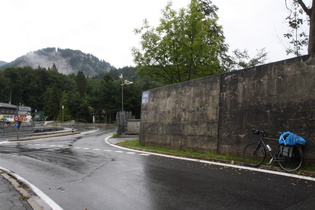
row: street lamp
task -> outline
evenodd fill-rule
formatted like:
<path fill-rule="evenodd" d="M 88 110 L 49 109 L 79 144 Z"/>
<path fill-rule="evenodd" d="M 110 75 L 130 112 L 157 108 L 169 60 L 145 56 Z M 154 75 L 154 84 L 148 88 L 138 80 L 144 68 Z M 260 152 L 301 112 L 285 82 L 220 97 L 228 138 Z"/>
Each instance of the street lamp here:
<path fill-rule="evenodd" d="M 122 89 L 122 111 L 121 109 L 122 113 L 124 110 L 123 95 L 123 89 L 124 85 L 128 85 L 133 84 L 133 82 L 126 80 L 123 79 L 123 75 L 122 73 L 119 77 L 122 81 L 122 85 L 121 83 Z"/>

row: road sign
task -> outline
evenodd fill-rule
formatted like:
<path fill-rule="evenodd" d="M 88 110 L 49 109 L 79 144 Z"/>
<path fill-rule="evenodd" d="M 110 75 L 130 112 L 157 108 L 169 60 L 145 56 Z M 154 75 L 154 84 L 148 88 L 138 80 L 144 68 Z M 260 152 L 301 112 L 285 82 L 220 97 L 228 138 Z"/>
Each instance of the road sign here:
<path fill-rule="evenodd" d="M 14 125 L 16 127 L 18 127 L 18 122 L 15 122 Z"/>
<path fill-rule="evenodd" d="M 26 115 L 15 115 L 14 118 L 15 123 L 16 122 L 20 121 L 24 121 L 24 120 L 26 117 Z"/>
<path fill-rule="evenodd" d="M 18 128 L 19 129 L 22 123 L 22 121 L 18 121 L 14 123 L 14 126 Z"/>

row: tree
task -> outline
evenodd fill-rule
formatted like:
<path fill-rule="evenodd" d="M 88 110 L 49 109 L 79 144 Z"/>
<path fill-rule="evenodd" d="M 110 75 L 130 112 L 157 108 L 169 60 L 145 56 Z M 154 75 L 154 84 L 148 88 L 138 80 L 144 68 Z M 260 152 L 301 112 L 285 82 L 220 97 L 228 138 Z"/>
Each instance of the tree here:
<path fill-rule="evenodd" d="M 293 44 L 298 47 L 300 47 L 308 43 L 308 54 L 312 54 L 315 53 L 315 1 L 313 0 L 311 8 L 308 8 L 303 1 L 304 0 L 293 0 L 293 4 L 297 5 L 298 4 L 302 9 L 298 10 L 298 12 L 292 13 L 294 15 L 288 17 L 289 25 L 293 30 L 297 30 L 303 22 L 303 19 L 297 17 L 297 15 L 302 13 L 304 11 L 308 17 L 310 26 L 309 28 L 309 32 L 308 39 L 305 33 L 304 34 L 302 33 L 298 35 L 303 38 L 299 40 L 297 36 L 294 37 L 293 33 L 288 33 L 284 35 L 286 37 L 292 40 L 293 37 Z M 285 0 L 286 2 L 287 4 L 287 0 Z"/>
<path fill-rule="evenodd" d="M 4 75 L 4 71 L 0 71 L 0 94 L 1 102 L 6 102 L 7 104 L 10 100 L 10 87 L 9 83 L 10 83 L 9 79 Z"/>
<path fill-rule="evenodd" d="M 120 110 L 121 104 L 121 85 L 120 81 L 114 81 L 109 74 L 105 74 L 103 80 L 101 84 L 99 98 L 100 96 L 101 108 L 103 112 L 104 110 L 105 121 L 108 122 L 112 120 L 112 114 L 116 115 L 116 112 Z"/>
<path fill-rule="evenodd" d="M 265 52 L 265 48 L 258 50 L 256 56 L 252 58 L 248 55 L 248 51 L 246 49 L 242 51 L 238 49 L 234 50 L 233 53 L 234 54 L 231 58 L 229 69 L 232 70 L 243 69 L 253 67 L 259 65 L 264 64 L 267 58 L 267 52 Z"/>
<path fill-rule="evenodd" d="M 194 79 L 222 72 L 225 71 L 220 64 L 227 50 L 227 45 L 224 43 L 225 39 L 223 35 L 222 27 L 217 24 L 218 16 L 216 15 L 217 7 L 208 0 L 206 4 L 200 3 L 196 0 L 192 0 L 187 10 L 183 8 L 177 12 L 171 8 L 172 4 L 168 3 L 166 7 L 162 12 L 163 16 L 160 21 L 160 25 L 156 28 L 149 26 L 146 19 L 142 28 L 135 30 L 136 34 L 141 34 L 141 50 L 134 48 L 133 51 L 134 60 L 138 67 L 138 72 L 141 76 L 158 79 L 165 84 L 171 84 Z"/>
<path fill-rule="evenodd" d="M 59 105 L 60 109 L 59 111 L 58 118 L 56 118 L 60 121 L 70 121 L 71 119 L 71 115 L 70 117 L 69 110 L 70 108 L 67 100 L 68 100 L 67 94 L 66 91 L 63 91 L 61 96 L 60 103 L 60 107 Z"/>
<path fill-rule="evenodd" d="M 70 114 L 71 118 L 75 120 L 75 121 L 86 122 L 91 122 L 92 119 L 91 116 L 89 109 L 89 105 L 87 102 L 87 101 L 86 97 L 81 97 L 78 92 L 71 92 L 67 93 L 67 103 L 69 108 L 68 113 Z"/>
<path fill-rule="evenodd" d="M 287 54 L 294 54 L 297 56 L 301 56 L 303 52 L 304 46 L 305 48 L 308 44 L 308 37 L 307 33 L 303 30 L 303 23 L 305 22 L 304 17 L 304 13 L 298 2 L 294 1 L 292 5 L 292 8 L 289 8 L 287 4 L 286 5 L 287 8 L 290 12 L 289 16 L 285 19 L 288 21 L 289 27 L 290 29 L 288 33 L 284 34 L 285 38 L 289 39 L 289 43 L 294 47 L 288 47 L 286 50 Z"/>
<path fill-rule="evenodd" d="M 81 97 L 85 95 L 87 90 L 87 83 L 84 73 L 81 71 L 79 71 L 77 75 L 76 80 L 78 91 Z"/>
<path fill-rule="evenodd" d="M 23 103 L 22 96 L 23 90 L 22 83 L 23 85 L 22 78 L 20 72 L 21 68 L 13 68 L 11 67 L 4 70 L 4 75 L 7 79 L 8 77 L 8 83 L 9 87 L 8 96 L 10 92 L 11 98 L 11 102 L 12 104 L 16 104 L 18 105 Z"/>
<path fill-rule="evenodd" d="M 45 107 L 45 115 L 48 116 L 49 119 L 55 120 L 57 117 L 59 112 L 60 100 L 59 101 L 60 97 L 59 92 L 57 88 L 56 84 L 50 89 L 49 94 L 49 98 L 47 103 Z"/>
<path fill-rule="evenodd" d="M 58 72 L 58 70 L 54 62 L 53 65 L 51 69 L 52 70 Z"/>

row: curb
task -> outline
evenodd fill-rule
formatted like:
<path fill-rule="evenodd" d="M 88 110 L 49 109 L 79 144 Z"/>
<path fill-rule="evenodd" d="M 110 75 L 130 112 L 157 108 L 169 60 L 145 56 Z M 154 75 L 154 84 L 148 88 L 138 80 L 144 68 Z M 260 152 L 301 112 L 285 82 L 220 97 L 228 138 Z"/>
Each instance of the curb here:
<path fill-rule="evenodd" d="M 34 210 L 42 210 L 45 208 L 39 204 L 34 198 L 31 194 L 35 194 L 27 184 L 19 180 L 11 173 L 3 169 L 0 169 L 0 175 L 1 175 L 13 185 L 14 187 L 23 197 L 30 205 Z"/>

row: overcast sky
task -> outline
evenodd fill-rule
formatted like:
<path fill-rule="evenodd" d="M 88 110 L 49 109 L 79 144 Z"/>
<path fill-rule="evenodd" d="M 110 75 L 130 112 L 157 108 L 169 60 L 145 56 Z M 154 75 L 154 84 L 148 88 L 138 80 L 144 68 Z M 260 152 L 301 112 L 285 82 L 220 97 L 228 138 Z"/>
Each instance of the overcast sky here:
<path fill-rule="evenodd" d="M 29 52 L 48 47 L 68 48 L 92 54 L 97 57 L 106 61 L 117 68 L 127 66 L 135 66 L 131 52 L 131 48 L 139 45 L 140 38 L 134 34 L 133 30 L 143 25 L 143 20 L 148 19 L 150 25 L 158 26 L 162 10 L 170 0 L 87 0 L 2 0 L 0 4 L 1 11 L 0 16 L 1 29 L 0 36 L 0 60 L 9 62 Z M 238 48 L 242 50 L 247 49 L 253 57 L 258 49 L 265 48 L 268 53 L 268 61 L 273 62 L 294 56 L 286 56 L 285 47 L 289 42 L 283 38 L 283 34 L 287 32 L 288 27 L 285 22 L 288 12 L 285 6 L 285 0 L 212 0 L 213 3 L 219 7 L 219 24 L 223 26 L 224 34 L 231 51 Z M 188 5 L 191 0 L 173 0 L 173 8 L 178 9 Z M 311 0 L 304 0 L 305 4 L 310 5 Z"/>

